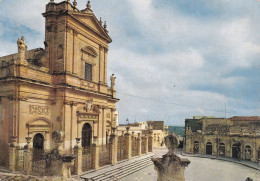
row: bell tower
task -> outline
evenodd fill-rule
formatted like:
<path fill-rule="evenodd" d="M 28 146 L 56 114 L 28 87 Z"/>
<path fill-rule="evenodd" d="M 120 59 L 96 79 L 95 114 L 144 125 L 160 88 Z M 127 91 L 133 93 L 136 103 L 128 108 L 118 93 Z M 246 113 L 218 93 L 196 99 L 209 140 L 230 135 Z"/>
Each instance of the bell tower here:
<path fill-rule="evenodd" d="M 52 0 L 46 5 L 46 12 L 42 14 L 45 18 L 45 47 L 49 61 L 50 70 L 53 74 L 62 75 L 70 75 L 91 82 L 97 83 L 101 85 L 101 92 L 103 86 L 107 86 L 107 61 L 108 45 L 113 40 L 109 37 L 106 22 L 103 26 L 103 21 L 97 19 L 92 10 L 90 1 L 88 1 L 85 9 L 81 10 L 77 9 L 77 1 L 74 0 L 72 4 L 69 0 L 58 3 L 56 3 Z"/>

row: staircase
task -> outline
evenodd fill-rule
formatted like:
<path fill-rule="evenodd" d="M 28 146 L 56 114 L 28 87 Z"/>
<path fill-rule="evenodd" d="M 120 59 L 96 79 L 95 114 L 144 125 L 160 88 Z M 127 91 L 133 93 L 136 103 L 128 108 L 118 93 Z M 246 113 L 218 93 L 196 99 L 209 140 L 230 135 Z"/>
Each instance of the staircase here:
<path fill-rule="evenodd" d="M 151 160 L 152 157 L 157 157 L 152 154 L 148 154 L 140 157 L 135 157 L 131 160 L 127 160 L 118 162 L 119 163 L 115 165 L 111 165 L 104 167 L 97 171 L 92 171 L 84 173 L 80 178 L 83 180 L 88 181 L 116 181 L 122 178 L 132 174 L 147 167 L 151 165 L 153 165 L 153 163 Z"/>

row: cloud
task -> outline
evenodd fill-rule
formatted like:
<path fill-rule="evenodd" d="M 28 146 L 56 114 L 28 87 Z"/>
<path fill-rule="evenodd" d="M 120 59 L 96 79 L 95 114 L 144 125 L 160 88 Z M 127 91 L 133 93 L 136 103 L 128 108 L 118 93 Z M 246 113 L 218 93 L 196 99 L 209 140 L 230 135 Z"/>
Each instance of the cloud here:
<path fill-rule="evenodd" d="M 197 115 L 213 115 L 223 117 L 225 104 L 228 105 L 228 116 L 239 115 L 259 115 L 260 99 L 259 71 L 260 65 L 259 59 L 260 53 L 260 25 L 259 21 L 260 11 L 260 3 L 252 0 L 246 2 L 242 0 L 197 1 L 191 0 L 180 1 L 174 0 L 144 0 L 140 1 L 132 0 L 121 1 L 115 0 L 91 1 L 95 15 L 102 18 L 108 22 L 108 29 L 113 41 L 109 49 L 108 74 L 116 73 L 117 78 L 116 87 L 118 91 L 117 96 L 121 99 L 117 106 L 118 111 L 120 111 L 120 121 L 123 122 L 127 117 L 131 120 L 144 121 L 148 119 L 164 120 L 171 124 L 183 124 L 185 118 Z M 12 0 L 1 2 L 0 23 L 0 44 L 5 46 L 0 46 L 0 55 L 16 52 L 16 41 L 19 36 L 24 35 L 29 48 L 42 47 L 44 38 L 44 19 L 41 14 L 48 0 L 32 1 L 24 0 L 22 4 Z M 86 8 L 86 2 L 78 1 L 78 9 Z"/>

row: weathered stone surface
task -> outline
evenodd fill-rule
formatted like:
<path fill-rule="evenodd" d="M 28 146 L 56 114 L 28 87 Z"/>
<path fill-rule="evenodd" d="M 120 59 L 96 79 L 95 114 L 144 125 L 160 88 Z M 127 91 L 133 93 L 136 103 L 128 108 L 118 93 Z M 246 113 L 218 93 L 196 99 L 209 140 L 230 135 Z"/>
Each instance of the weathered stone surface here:
<path fill-rule="evenodd" d="M 184 175 L 185 167 L 187 167 L 189 165 L 190 161 L 186 159 L 182 159 L 175 155 L 174 151 L 177 147 L 179 143 L 178 138 L 174 135 L 170 135 L 165 138 L 165 143 L 168 149 L 169 150 L 167 154 L 163 155 L 163 157 L 161 158 L 153 158 L 152 161 L 154 162 L 155 168 L 158 174 L 158 178 L 157 181 L 184 181 L 185 179 Z"/>

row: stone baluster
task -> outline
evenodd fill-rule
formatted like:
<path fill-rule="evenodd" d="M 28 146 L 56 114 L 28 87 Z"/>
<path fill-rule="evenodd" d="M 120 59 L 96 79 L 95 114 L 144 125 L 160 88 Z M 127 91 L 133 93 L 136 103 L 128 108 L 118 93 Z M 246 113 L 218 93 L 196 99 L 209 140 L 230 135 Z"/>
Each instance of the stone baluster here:
<path fill-rule="evenodd" d="M 82 138 L 76 138 L 76 143 L 77 143 L 74 148 L 74 153 L 76 157 L 75 158 L 75 169 L 74 171 L 76 175 L 81 175 L 82 173 L 82 146 L 80 144 L 80 139 Z"/>
<path fill-rule="evenodd" d="M 97 138 L 95 135 L 94 140 L 92 146 L 92 165 L 93 169 L 98 170 L 99 168 L 99 149 L 97 143 Z"/>

